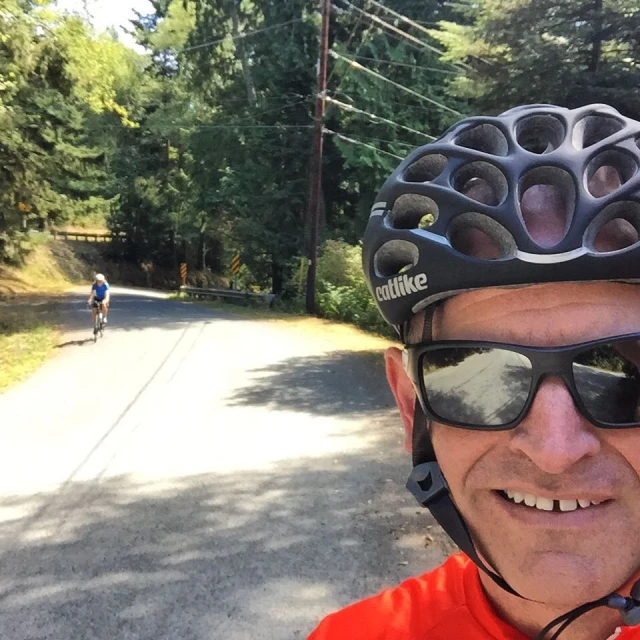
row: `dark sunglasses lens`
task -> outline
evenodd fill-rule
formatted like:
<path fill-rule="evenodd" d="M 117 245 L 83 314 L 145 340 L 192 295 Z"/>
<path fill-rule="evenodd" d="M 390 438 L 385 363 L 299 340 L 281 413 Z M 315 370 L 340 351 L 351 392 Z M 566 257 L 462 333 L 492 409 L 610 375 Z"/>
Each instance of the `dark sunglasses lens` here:
<path fill-rule="evenodd" d="M 640 410 L 639 406 L 640 396 L 640 341 L 636 340 L 615 341 L 609 344 L 592 348 L 581 353 L 575 358 L 572 366 L 576 387 L 587 412 L 598 421 L 610 424 L 628 424 L 640 421 Z"/>
<path fill-rule="evenodd" d="M 525 406 L 531 389 L 532 365 L 527 357 L 506 349 L 484 347 L 478 348 L 447 346 L 430 350 L 422 356 L 421 369 L 427 402 L 433 413 L 443 419 L 476 428 L 496 428 L 509 423 L 517 418 Z"/>

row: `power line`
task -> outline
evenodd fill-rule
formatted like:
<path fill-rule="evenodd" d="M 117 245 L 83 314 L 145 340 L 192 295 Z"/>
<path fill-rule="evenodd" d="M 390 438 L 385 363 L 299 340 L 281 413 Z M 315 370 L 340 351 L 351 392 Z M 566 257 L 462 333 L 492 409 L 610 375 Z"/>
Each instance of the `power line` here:
<path fill-rule="evenodd" d="M 366 116 L 373 120 L 388 124 L 392 126 L 400 128 L 415 134 L 423 136 L 431 140 L 435 140 L 436 138 L 430 135 L 392 121 L 386 118 L 364 111 L 346 103 L 337 100 L 328 96 L 327 95 L 326 100 L 331 103 L 345 110 Z"/>
<path fill-rule="evenodd" d="M 358 17 L 354 26 L 352 29 L 346 44 L 345 45 L 345 50 L 349 51 L 348 50 L 351 43 L 356 34 L 358 28 L 362 20 L 362 16 L 358 16 Z M 328 86 L 336 71 L 335 65 L 328 78 L 327 82 L 327 86 Z M 337 9 L 336 5 L 331 5 L 332 7 Z"/>
<path fill-rule="evenodd" d="M 366 147 L 375 151 L 381 153 L 388 155 L 400 160 L 404 160 L 404 158 L 402 157 L 387 151 L 385 151 L 374 146 L 354 139 L 334 131 L 330 130 L 325 127 L 324 132 L 335 136 L 342 140 L 358 145 Z"/>
<path fill-rule="evenodd" d="M 398 105 L 404 108 L 408 108 L 415 109 L 429 113 L 431 109 L 428 105 L 420 104 L 411 104 L 405 101 L 400 101 L 389 98 L 385 98 L 383 103 L 375 103 L 375 106 L 379 105 L 381 106 L 388 105 L 389 103 Z M 352 99 L 346 92 L 342 91 L 337 92 L 348 99 Z"/>
<path fill-rule="evenodd" d="M 430 50 L 441 56 L 444 52 L 436 47 L 432 46 L 396 27 L 386 22 L 377 16 L 373 15 L 354 5 L 348 0 L 340 0 L 351 9 L 367 17 L 384 28 L 398 35 L 417 46 Z"/>
<path fill-rule="evenodd" d="M 187 129 L 260 129 L 309 129 L 313 128 L 313 125 L 235 125 L 228 124 L 224 125 L 197 125 L 193 127 L 180 127 Z"/>
<path fill-rule="evenodd" d="M 355 69 L 365 72 L 398 88 L 420 99 L 430 103 L 437 107 L 452 113 L 458 116 L 462 116 L 463 114 L 437 101 L 422 95 L 373 71 L 360 64 L 356 61 L 341 55 L 333 51 L 328 52 L 334 57 L 342 60 L 348 63 Z"/>
<path fill-rule="evenodd" d="M 428 36 L 432 37 L 428 29 L 421 24 L 411 19 L 406 16 L 395 11 L 384 5 L 376 0 L 367 0 L 368 2 L 381 9 L 387 12 L 397 18 L 405 22 L 424 33 Z M 470 67 L 463 63 L 458 63 L 462 66 L 470 70 Z M 441 56 L 442 55 L 443 51 L 440 51 Z M 433 49 L 437 51 L 437 47 Z"/>
<path fill-rule="evenodd" d="M 281 111 L 291 107 L 298 106 L 308 101 L 306 97 L 305 99 L 293 102 L 289 102 L 283 105 L 274 108 L 270 108 L 252 113 L 248 113 L 246 116 L 242 116 L 238 121 L 241 122 L 246 120 L 255 118 L 258 116 L 262 116 Z"/>
<path fill-rule="evenodd" d="M 373 22 L 370 22 L 369 25 L 364 33 L 356 51 L 356 56 L 358 55 L 364 46 L 370 34 L 374 27 Z M 349 74 L 349 70 L 341 78 L 335 91 L 337 93 Z M 359 15 L 359 19 L 363 18 Z"/>
<path fill-rule="evenodd" d="M 398 145 L 412 149 L 416 149 L 417 147 L 416 145 L 400 141 L 395 140 L 395 141 L 369 136 L 357 135 L 359 136 L 352 136 L 356 140 L 369 140 L 379 142 L 390 145 Z"/>
<path fill-rule="evenodd" d="M 376 0 L 366 0 L 370 3 L 386 12 L 420 30 L 426 34 L 426 35 L 430 35 L 428 30 L 420 24 L 404 15 L 399 13 L 384 5 Z"/>
<path fill-rule="evenodd" d="M 439 73 L 454 75 L 458 75 L 459 71 L 452 71 L 450 70 L 424 66 L 398 62 L 363 56 L 358 55 L 353 57 L 358 59 L 363 60 L 371 61 L 389 65 L 396 66 L 411 68 Z"/>
<path fill-rule="evenodd" d="M 274 125 L 247 125 L 225 124 L 213 125 L 215 124 L 207 124 L 183 126 L 179 124 L 171 123 L 158 123 L 150 127 L 146 127 L 147 130 L 151 128 L 166 130 L 177 129 L 175 130 L 194 131 L 204 129 L 269 129 L 312 129 L 314 125 L 286 125 L 282 124 Z M 120 124 L 106 124 L 102 125 L 85 127 L 89 130 L 97 130 L 118 128 L 134 131 L 139 131 L 142 127 L 134 129 L 127 128 Z"/>
<path fill-rule="evenodd" d="M 303 96 L 302 94 L 294 93 L 285 93 L 275 96 L 259 96 L 257 100 L 257 106 L 264 102 L 278 101 L 283 102 L 287 102 L 292 98 L 294 99 L 299 98 L 301 101 L 314 99 L 312 95 Z M 247 100 L 246 96 L 241 98 L 232 98 L 216 101 L 215 107 L 233 105 L 238 104 L 242 105 L 247 104 Z"/>
<path fill-rule="evenodd" d="M 297 18 L 292 20 L 253 31 L 251 32 L 239 34 L 238 36 L 232 36 L 228 35 L 222 38 L 184 48 L 178 54 L 197 49 L 218 44 L 228 39 L 234 40 L 241 39 L 272 30 L 296 23 L 301 22 L 304 18 Z"/>

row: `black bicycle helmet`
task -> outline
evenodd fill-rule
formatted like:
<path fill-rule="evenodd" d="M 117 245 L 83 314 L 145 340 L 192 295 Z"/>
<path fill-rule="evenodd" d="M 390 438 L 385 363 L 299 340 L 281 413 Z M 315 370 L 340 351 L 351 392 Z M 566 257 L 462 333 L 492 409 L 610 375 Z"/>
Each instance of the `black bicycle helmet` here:
<path fill-rule="evenodd" d="M 363 262 L 368 285 L 385 320 L 399 328 L 420 310 L 436 301 L 461 292 L 480 288 L 513 286 L 562 281 L 640 280 L 640 147 L 640 122 L 624 117 L 609 105 L 595 104 L 572 110 L 551 105 L 531 105 L 514 108 L 496 117 L 472 117 L 455 124 L 441 138 L 414 151 L 397 168 L 378 193 L 364 237 Z M 553 185 L 562 196 L 566 212 L 565 236 L 554 246 L 543 246 L 534 240 L 521 213 L 521 199 L 526 190 L 535 185 Z M 630 232 L 629 246 L 610 251 L 598 251 L 596 239 L 603 228 L 614 219 L 623 219 Z M 487 235 L 495 247 L 490 260 L 470 255 L 466 252 L 465 232 L 473 228 Z M 618 173 L 620 187 L 604 196 L 590 189 L 589 181 L 601 167 L 612 167 Z M 490 185 L 491 197 L 483 203 L 464 193 L 474 179 Z"/>

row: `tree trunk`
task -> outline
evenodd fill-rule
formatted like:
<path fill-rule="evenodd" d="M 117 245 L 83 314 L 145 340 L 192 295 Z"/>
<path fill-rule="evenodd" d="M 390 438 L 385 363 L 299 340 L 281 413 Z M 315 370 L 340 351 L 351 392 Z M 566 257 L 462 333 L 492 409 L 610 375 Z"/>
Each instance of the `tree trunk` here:
<path fill-rule="evenodd" d="M 284 283 L 284 271 L 282 267 L 276 260 L 272 255 L 271 267 L 272 265 L 272 293 L 279 295 L 281 294 L 283 289 Z"/>
<path fill-rule="evenodd" d="M 589 64 L 589 71 L 593 74 L 597 73 L 599 69 L 599 65 L 601 57 L 602 42 L 603 36 L 603 0 L 594 0 L 593 8 L 594 12 L 593 25 L 593 40 Z"/>
<path fill-rule="evenodd" d="M 231 0 L 232 29 L 235 45 L 240 58 L 246 87 L 248 100 L 252 107 L 256 104 L 257 99 L 245 46 L 243 40 L 240 36 L 238 11 L 237 0 Z"/>
<path fill-rule="evenodd" d="M 174 228 L 171 233 L 172 257 L 173 268 L 175 271 L 178 267 L 177 242 L 177 234 Z"/>
<path fill-rule="evenodd" d="M 201 230 L 199 236 L 198 249 L 198 253 L 197 270 L 205 270 L 205 254 L 206 256 L 205 238 L 204 234 Z"/>

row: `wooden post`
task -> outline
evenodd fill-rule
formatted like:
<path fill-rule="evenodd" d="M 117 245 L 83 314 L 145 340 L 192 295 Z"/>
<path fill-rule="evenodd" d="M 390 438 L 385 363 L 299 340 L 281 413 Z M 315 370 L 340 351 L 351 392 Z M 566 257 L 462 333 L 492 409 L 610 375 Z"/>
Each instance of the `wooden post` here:
<path fill-rule="evenodd" d="M 311 226 L 311 234 L 309 250 L 309 265 L 307 277 L 306 306 L 307 313 L 316 314 L 316 299 L 315 295 L 317 264 L 317 250 L 319 226 L 320 194 L 322 183 L 323 132 L 326 103 L 327 75 L 330 10 L 330 0 L 322 0 L 322 21 L 319 59 L 318 66 L 318 91 L 316 99 L 314 140 L 312 153 L 311 180 L 308 215 Z"/>

